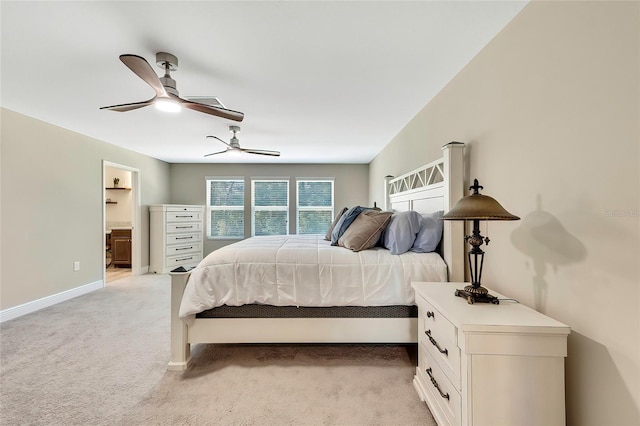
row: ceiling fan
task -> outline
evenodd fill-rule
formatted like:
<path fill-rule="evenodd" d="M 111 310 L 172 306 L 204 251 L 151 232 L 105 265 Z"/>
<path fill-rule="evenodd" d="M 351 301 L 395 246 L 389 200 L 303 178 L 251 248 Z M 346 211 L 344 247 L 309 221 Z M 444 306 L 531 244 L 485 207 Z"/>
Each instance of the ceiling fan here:
<path fill-rule="evenodd" d="M 103 109 L 122 112 L 129 111 L 155 104 L 160 109 L 171 111 L 179 111 L 181 107 L 224 118 L 240 122 L 244 117 L 244 113 L 227 109 L 220 103 L 212 104 L 203 103 L 187 98 L 181 98 L 176 87 L 176 81 L 170 77 L 170 71 L 178 70 L 178 60 L 174 55 L 160 51 L 156 55 L 156 64 L 165 71 L 165 75 L 160 79 L 147 61 L 141 56 L 129 54 L 119 55 L 120 60 L 132 71 L 149 85 L 155 92 L 155 96 L 148 100 L 139 102 L 101 107 Z"/>
<path fill-rule="evenodd" d="M 228 143 L 216 136 L 206 136 L 206 138 L 213 138 L 218 140 L 225 144 L 228 147 L 224 150 L 204 155 L 206 157 L 224 153 L 226 152 L 235 153 L 245 152 L 251 154 L 255 154 L 271 156 L 280 156 L 280 152 L 277 151 L 261 150 L 245 148 L 240 147 L 239 141 L 236 135 L 240 130 L 240 126 L 230 125 L 229 128 L 233 135 L 229 143 Z"/>

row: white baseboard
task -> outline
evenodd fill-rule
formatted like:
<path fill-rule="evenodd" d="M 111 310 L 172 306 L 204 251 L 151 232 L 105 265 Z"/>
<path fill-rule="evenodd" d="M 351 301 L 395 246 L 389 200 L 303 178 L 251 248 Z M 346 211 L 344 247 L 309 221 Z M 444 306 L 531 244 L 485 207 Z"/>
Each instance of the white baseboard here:
<path fill-rule="evenodd" d="M 59 303 L 88 293 L 104 287 L 104 282 L 100 280 L 49 296 L 30 302 L 0 311 L 0 323 L 22 316 Z"/>
<path fill-rule="evenodd" d="M 149 265 L 145 266 L 147 267 L 143 267 L 139 269 L 139 275 L 143 275 L 149 272 Z"/>

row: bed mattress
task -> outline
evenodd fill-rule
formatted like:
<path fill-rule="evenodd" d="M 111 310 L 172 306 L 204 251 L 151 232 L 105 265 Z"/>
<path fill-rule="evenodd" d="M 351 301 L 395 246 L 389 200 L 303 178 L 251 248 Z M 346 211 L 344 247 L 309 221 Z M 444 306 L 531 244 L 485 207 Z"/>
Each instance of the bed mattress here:
<path fill-rule="evenodd" d="M 319 235 L 288 235 L 255 237 L 240 241 L 212 252 L 192 271 L 183 295 L 179 316 L 188 322 L 201 312 L 224 305 L 235 306 L 254 304 L 281 306 L 325 307 L 342 306 L 389 306 L 414 304 L 414 294 L 410 285 L 411 281 L 447 281 L 447 266 L 437 253 L 417 253 L 409 252 L 399 255 L 391 255 L 388 250 L 379 247 L 354 253 L 342 247 L 332 246 Z"/>

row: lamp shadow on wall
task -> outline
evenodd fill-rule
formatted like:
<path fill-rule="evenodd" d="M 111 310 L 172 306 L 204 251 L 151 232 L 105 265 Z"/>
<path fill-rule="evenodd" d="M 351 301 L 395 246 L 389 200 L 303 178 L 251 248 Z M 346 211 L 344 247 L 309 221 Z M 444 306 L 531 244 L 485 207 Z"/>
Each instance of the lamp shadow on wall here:
<path fill-rule="evenodd" d="M 535 309 L 541 312 L 546 310 L 548 284 L 545 279 L 549 266 L 555 272 L 559 266 L 566 265 L 578 262 L 586 258 L 587 254 L 585 245 L 565 229 L 561 222 L 554 216 L 542 209 L 540 195 L 537 194 L 536 210 L 526 215 L 511 235 L 511 240 L 516 249 L 531 259 L 534 271 L 533 284 Z"/>

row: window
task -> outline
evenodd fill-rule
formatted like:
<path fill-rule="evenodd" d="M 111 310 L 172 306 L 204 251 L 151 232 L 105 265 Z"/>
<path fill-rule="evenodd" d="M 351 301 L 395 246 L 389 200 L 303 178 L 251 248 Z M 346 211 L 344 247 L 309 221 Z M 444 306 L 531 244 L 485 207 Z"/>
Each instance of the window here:
<path fill-rule="evenodd" d="M 301 179 L 297 181 L 297 234 L 325 234 L 333 221 L 334 209 L 334 184 L 333 180 L 303 180 Z"/>
<path fill-rule="evenodd" d="M 288 214 L 289 205 L 288 188 L 289 184 L 288 180 L 252 180 L 252 236 L 273 235 L 288 235 Z"/>
<path fill-rule="evenodd" d="M 245 191 L 244 178 L 207 178 L 207 237 L 220 239 L 227 238 L 240 239 L 244 238 L 244 201 Z"/>

